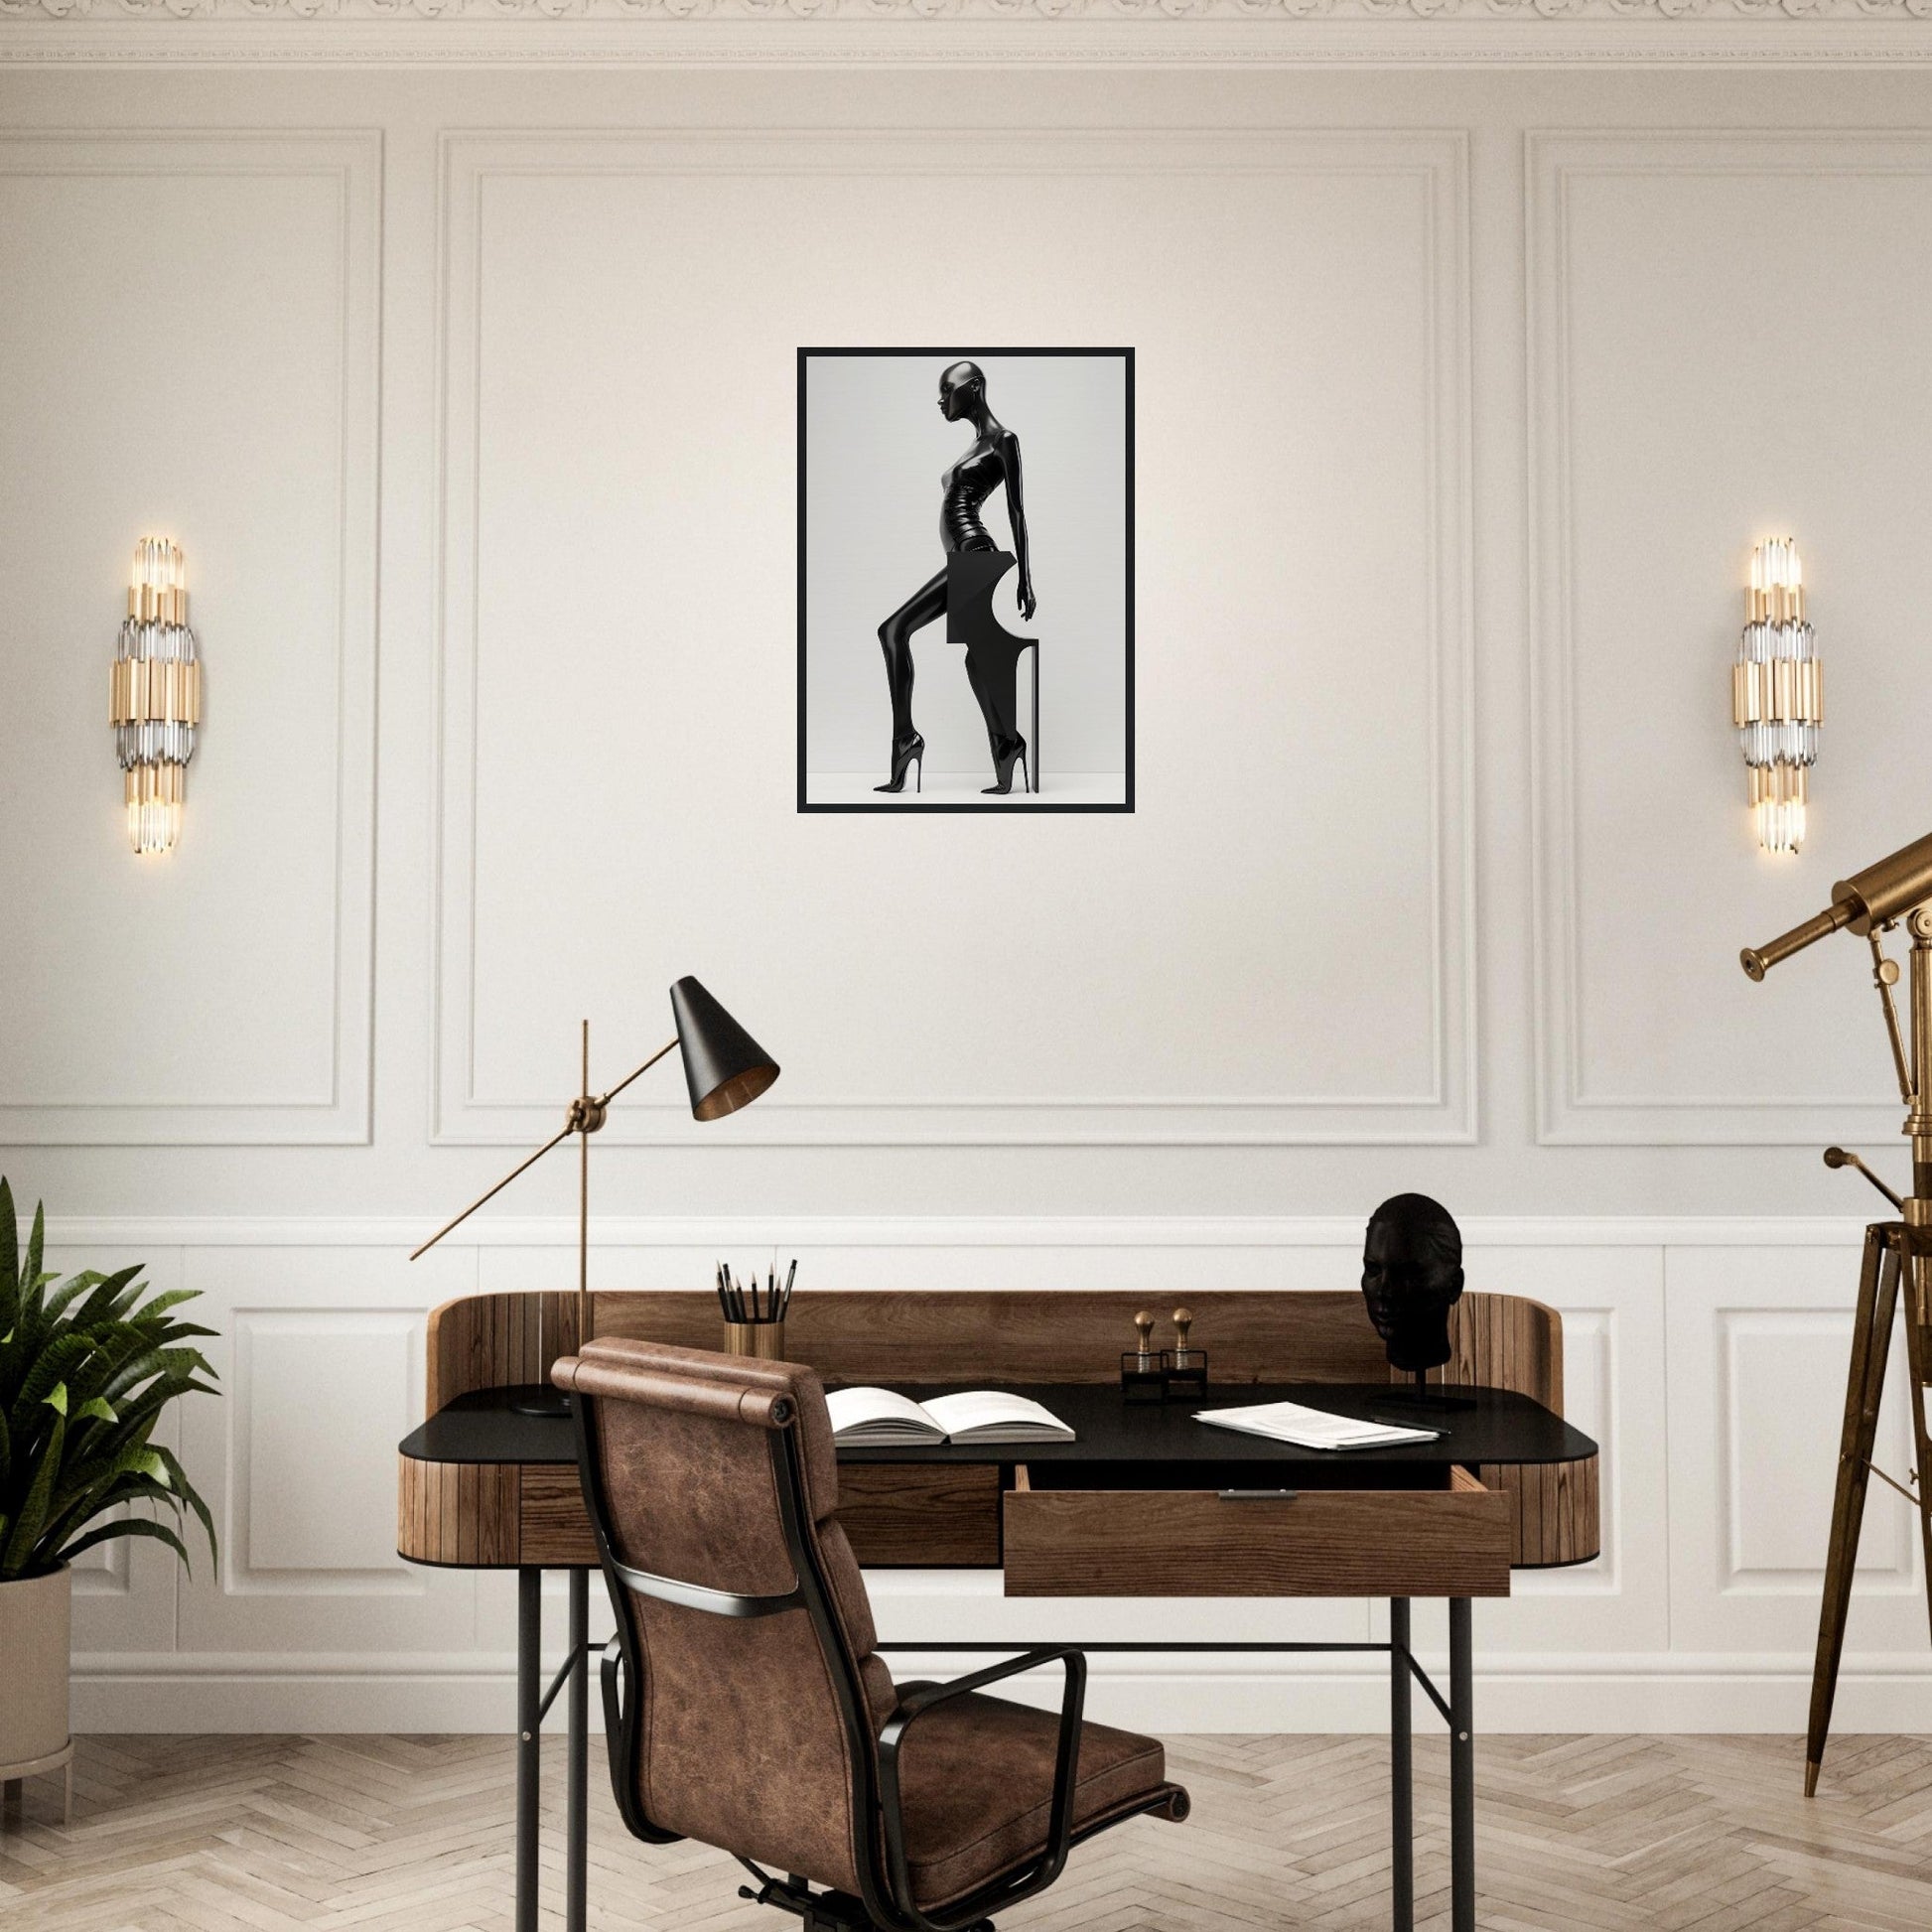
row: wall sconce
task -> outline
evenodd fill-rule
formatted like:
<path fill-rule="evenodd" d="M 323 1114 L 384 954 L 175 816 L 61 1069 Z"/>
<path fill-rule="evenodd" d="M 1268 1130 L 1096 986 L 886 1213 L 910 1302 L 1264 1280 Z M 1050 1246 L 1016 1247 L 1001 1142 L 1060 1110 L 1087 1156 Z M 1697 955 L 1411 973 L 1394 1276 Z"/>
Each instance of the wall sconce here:
<path fill-rule="evenodd" d="M 1813 627 L 1806 620 L 1801 564 L 1795 542 L 1788 538 L 1765 540 L 1752 550 L 1745 620 L 1732 676 L 1733 717 L 1748 772 L 1750 801 L 1760 846 L 1773 853 L 1797 853 L 1805 836 L 1809 768 L 1815 760 L 1823 712 L 1823 676 Z"/>
<path fill-rule="evenodd" d="M 188 624 L 184 559 L 180 548 L 167 539 L 143 538 L 136 547 L 128 595 L 128 613 L 119 632 L 112 669 L 110 714 L 124 785 L 128 832 L 136 854 L 167 853 L 179 836 L 185 793 L 185 767 L 195 752 L 201 709 L 201 675 L 197 639 Z"/>

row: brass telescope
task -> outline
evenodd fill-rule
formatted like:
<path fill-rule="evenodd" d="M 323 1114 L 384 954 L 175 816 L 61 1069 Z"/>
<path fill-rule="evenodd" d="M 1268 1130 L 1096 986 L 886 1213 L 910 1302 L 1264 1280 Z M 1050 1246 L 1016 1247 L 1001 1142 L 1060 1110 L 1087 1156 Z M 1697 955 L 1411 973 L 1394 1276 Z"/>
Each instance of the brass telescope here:
<path fill-rule="evenodd" d="M 1771 967 L 1836 931 L 1849 928 L 1860 936 L 1867 936 L 1873 927 L 1890 924 L 1903 913 L 1932 898 L 1932 833 L 1920 839 L 1834 886 L 1831 906 L 1759 948 L 1744 948 L 1739 957 L 1745 973 L 1754 981 L 1761 981 Z"/>
<path fill-rule="evenodd" d="M 1824 1154 L 1828 1167 L 1857 1169 L 1896 1207 L 1900 1218 L 1867 1226 L 1858 1297 L 1811 1700 L 1805 1783 L 1807 1797 L 1816 1791 L 1838 1679 L 1868 1477 L 1874 1475 L 1904 1496 L 1919 1518 L 1932 1611 L 1932 1437 L 1928 1436 L 1923 1390 L 1932 1380 L 1932 835 L 1927 835 L 1834 886 L 1829 907 L 1760 948 L 1745 948 L 1739 958 L 1747 976 L 1760 982 L 1770 968 L 1837 930 L 1849 929 L 1867 941 L 1906 1118 L 1902 1130 L 1912 1149 L 1912 1181 L 1902 1199 L 1856 1156 L 1834 1146 Z M 1917 1471 L 1903 1484 L 1871 1462 L 1893 1322 L 1902 1298 Z M 1909 1037 L 1902 1029 L 1893 996 L 1900 969 L 1884 952 L 1883 935 L 1903 917 L 1909 934 Z"/>

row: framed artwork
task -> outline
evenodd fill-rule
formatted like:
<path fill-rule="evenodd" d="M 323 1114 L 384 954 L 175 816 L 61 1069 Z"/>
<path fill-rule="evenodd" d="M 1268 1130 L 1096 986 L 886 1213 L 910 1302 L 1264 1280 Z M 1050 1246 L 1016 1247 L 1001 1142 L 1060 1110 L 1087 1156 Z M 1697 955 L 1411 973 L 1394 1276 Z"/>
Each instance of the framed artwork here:
<path fill-rule="evenodd" d="M 800 811 L 1132 811 L 1134 807 L 1134 350 L 1127 348 L 938 346 L 879 348 L 801 347 L 797 353 L 797 804 Z"/>

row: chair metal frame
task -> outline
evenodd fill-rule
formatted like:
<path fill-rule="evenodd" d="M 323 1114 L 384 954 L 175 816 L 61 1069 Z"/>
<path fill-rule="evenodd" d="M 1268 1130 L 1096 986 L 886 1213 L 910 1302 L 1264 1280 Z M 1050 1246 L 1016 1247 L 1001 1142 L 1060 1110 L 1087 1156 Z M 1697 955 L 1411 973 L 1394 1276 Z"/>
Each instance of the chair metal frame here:
<path fill-rule="evenodd" d="M 990 1915 L 1035 1895 L 1058 1879 L 1072 1846 L 1121 1821 L 1173 1802 L 1170 1791 L 1076 1831 L 1072 1822 L 1087 1670 L 1084 1653 L 1070 1646 L 1035 1649 L 944 1684 L 910 1686 L 876 1735 L 864 1686 L 811 1539 L 796 1413 L 782 1397 L 772 1410 L 776 1426 L 765 1431 L 786 1548 L 796 1581 L 791 1591 L 760 1596 L 729 1592 L 643 1572 L 620 1562 L 613 1549 L 609 1508 L 599 1453 L 598 1399 L 573 1390 L 570 1399 L 575 1422 L 581 1481 L 616 1617 L 617 1633 L 604 1650 L 601 1673 L 610 1768 L 617 1807 L 627 1829 L 644 1843 L 670 1844 L 685 1836 L 657 1826 L 645 1813 L 638 1788 L 643 1740 L 639 1719 L 644 1668 L 633 1597 L 639 1595 L 731 1619 L 803 1611 L 809 1618 L 827 1664 L 847 1740 L 859 1895 L 813 1887 L 797 1873 L 779 1879 L 736 1853 L 759 1884 L 740 1894 L 799 1916 L 810 1932 L 960 1932 L 990 1926 Z M 941 1913 L 925 1912 L 916 1904 L 909 1870 L 900 1786 L 903 1740 L 919 1719 L 942 1704 L 1054 1661 L 1063 1667 L 1063 1688 L 1046 1842 L 1039 1856 L 980 1887 Z"/>

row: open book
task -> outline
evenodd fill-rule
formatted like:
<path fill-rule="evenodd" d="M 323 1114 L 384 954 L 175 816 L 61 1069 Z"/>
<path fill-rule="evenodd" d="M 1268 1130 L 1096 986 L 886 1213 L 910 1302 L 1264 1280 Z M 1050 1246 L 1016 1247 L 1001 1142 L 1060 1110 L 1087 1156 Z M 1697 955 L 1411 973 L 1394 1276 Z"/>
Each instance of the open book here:
<path fill-rule="evenodd" d="M 893 1391 L 873 1386 L 830 1391 L 826 1398 L 836 1444 L 851 1447 L 924 1447 L 950 1442 L 964 1444 L 1024 1444 L 1075 1440 L 1075 1433 L 1035 1401 L 996 1391 L 969 1392 L 936 1398 L 922 1405 Z"/>
<path fill-rule="evenodd" d="M 1343 1417 L 1285 1401 L 1253 1406 L 1196 1412 L 1197 1421 L 1311 1449 L 1336 1450 L 1378 1448 L 1436 1440 L 1441 1431 L 1395 1426 Z"/>

